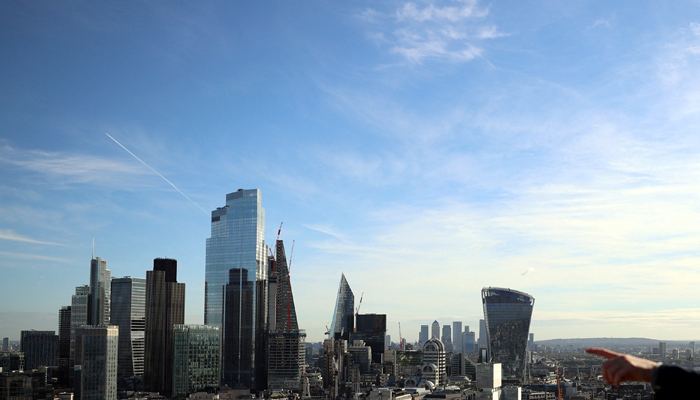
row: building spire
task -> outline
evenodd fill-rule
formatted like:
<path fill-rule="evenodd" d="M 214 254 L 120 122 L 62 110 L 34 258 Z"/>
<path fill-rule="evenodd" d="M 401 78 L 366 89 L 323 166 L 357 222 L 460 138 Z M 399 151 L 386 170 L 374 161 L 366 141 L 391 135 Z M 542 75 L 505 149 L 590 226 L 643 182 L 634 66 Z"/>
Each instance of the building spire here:
<path fill-rule="evenodd" d="M 94 259 L 94 236 L 92 239 L 92 259 Z"/>

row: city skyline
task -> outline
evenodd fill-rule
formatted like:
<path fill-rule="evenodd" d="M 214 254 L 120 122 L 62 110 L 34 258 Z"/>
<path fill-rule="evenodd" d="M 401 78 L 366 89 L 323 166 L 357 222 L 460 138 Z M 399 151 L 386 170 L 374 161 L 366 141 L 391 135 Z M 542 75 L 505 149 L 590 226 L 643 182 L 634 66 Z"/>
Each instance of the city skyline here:
<path fill-rule="evenodd" d="M 0 4 L 0 20 L 9 33 L 2 38 L 0 145 L 0 336 L 18 340 L 20 330 L 57 330 L 60 307 L 69 305 L 77 287 L 89 284 L 91 256 L 106 260 L 112 277 L 145 277 L 155 257 L 178 259 L 179 282 L 187 284 L 185 324 L 204 324 L 206 238 L 210 238 L 211 216 L 225 193 L 258 188 L 265 198 L 266 244 L 275 243 L 278 225 L 284 222 L 280 238 L 296 245 L 289 261 L 298 322 L 311 342 L 321 341 L 333 314 L 339 276 L 346 275 L 355 294 L 365 293 L 360 313 L 387 314 L 387 334 L 417 340 L 421 324 L 462 322 L 476 332 L 482 313 L 480 292 L 483 287 L 514 288 L 538 298 L 530 329 L 538 340 L 579 337 L 646 337 L 661 340 L 698 340 L 700 261 L 695 245 L 700 239 L 699 176 L 700 62 L 700 5 L 692 2 L 615 4 L 592 3 L 526 5 L 515 2 L 453 1 L 278 4 L 273 2 L 188 4 L 158 2 L 134 4 L 63 5 L 45 1 Z M 431 295 L 433 302 L 412 302 L 418 294 Z"/>

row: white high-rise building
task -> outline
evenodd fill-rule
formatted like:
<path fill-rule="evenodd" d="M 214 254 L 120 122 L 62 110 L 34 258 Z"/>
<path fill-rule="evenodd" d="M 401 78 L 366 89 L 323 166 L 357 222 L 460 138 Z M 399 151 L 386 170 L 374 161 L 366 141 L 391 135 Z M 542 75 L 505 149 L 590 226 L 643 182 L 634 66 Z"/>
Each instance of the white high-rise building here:
<path fill-rule="evenodd" d="M 75 400 L 117 400 L 117 380 L 118 326 L 82 326 L 76 332 L 75 386 L 74 390 Z"/>

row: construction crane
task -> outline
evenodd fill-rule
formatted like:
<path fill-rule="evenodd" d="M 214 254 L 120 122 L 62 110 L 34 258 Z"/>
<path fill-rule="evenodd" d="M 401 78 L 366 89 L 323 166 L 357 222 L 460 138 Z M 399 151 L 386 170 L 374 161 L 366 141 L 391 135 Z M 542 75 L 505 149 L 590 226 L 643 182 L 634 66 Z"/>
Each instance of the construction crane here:
<path fill-rule="evenodd" d="M 295 245 L 295 240 L 293 240 L 293 242 L 290 254 L 288 269 L 288 271 L 291 271 L 292 262 L 293 258 L 293 254 Z"/>
<path fill-rule="evenodd" d="M 558 400 L 562 400 L 562 393 L 561 380 L 559 370 L 558 361 L 556 361 L 555 364 L 556 371 L 557 387 L 557 398 Z"/>
<path fill-rule="evenodd" d="M 401 327 L 400 322 L 398 322 L 399 332 L 399 338 L 400 350 L 403 350 L 403 341 L 401 331 Z"/>
<path fill-rule="evenodd" d="M 357 308 L 356 309 L 356 316 L 359 315 L 359 311 L 362 303 L 364 292 L 362 292 L 360 300 Z"/>
<path fill-rule="evenodd" d="M 280 237 L 281 231 L 281 227 L 282 229 L 283 222 L 281 222 L 278 232 L 278 234 L 276 239 L 278 242 Z"/>

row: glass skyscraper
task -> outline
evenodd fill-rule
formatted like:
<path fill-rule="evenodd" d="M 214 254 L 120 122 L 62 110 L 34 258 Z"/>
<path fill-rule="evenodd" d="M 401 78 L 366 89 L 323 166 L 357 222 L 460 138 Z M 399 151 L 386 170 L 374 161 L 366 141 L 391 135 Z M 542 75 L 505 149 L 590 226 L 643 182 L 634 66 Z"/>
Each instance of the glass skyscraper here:
<path fill-rule="evenodd" d="M 264 242 L 265 226 L 265 211 L 261 204 L 261 194 L 259 189 L 240 190 L 226 195 L 226 205 L 211 212 L 211 237 L 206 240 L 205 299 L 204 324 L 222 328 L 224 340 L 222 352 L 223 364 L 222 383 L 234 387 L 265 388 L 265 343 L 267 332 L 267 290 L 268 266 L 267 247 Z"/>
<path fill-rule="evenodd" d="M 353 316 L 354 318 L 354 295 L 343 273 L 342 274 L 337 296 L 330 332 L 331 337 L 334 337 L 342 332 L 347 336 L 354 326 Z"/>
<path fill-rule="evenodd" d="M 143 376 L 144 370 L 145 314 L 146 278 L 139 278 L 125 277 L 112 279 L 111 290 L 111 324 L 119 328 L 118 365 L 118 378 L 125 379 L 135 375 Z"/>
<path fill-rule="evenodd" d="M 482 298 L 488 342 L 488 352 L 491 363 L 502 363 L 503 380 L 518 380 L 523 383 L 525 379 L 526 357 L 529 328 L 535 299 L 531 295 L 510 289 L 488 287 L 482 289 Z"/>
<path fill-rule="evenodd" d="M 223 323 L 224 293 L 225 286 L 229 280 L 229 271 L 233 268 L 244 269 L 248 271 L 248 281 L 262 280 L 267 278 L 267 259 L 266 248 L 264 244 L 265 224 L 265 211 L 261 204 L 261 194 L 259 189 L 240 190 L 226 195 L 226 205 L 213 210 L 211 216 L 211 237 L 206 240 L 205 291 L 205 310 L 204 320 L 206 325 L 217 326 L 221 327 Z"/>
<path fill-rule="evenodd" d="M 109 325 L 110 321 L 111 281 L 111 271 L 106 268 L 107 262 L 100 257 L 96 257 L 91 260 L 90 277 L 90 295 L 91 309 L 90 324 L 95 326 L 100 325 L 100 326 Z"/>

